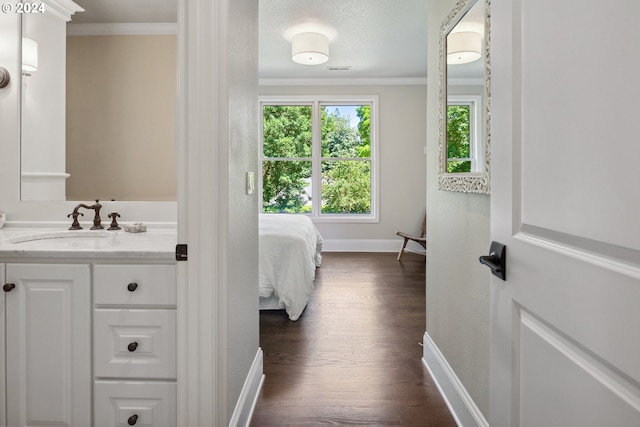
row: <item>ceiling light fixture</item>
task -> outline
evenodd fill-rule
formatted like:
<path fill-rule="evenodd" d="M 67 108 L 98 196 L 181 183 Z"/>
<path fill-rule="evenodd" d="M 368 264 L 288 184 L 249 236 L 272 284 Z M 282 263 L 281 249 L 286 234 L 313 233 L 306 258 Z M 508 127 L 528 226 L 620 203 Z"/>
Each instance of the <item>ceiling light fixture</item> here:
<path fill-rule="evenodd" d="M 452 33 L 447 36 L 447 64 L 463 64 L 473 62 L 481 57 L 482 35 L 476 32 L 466 31 L 468 32 L 460 32 Z"/>
<path fill-rule="evenodd" d="M 297 63 L 305 65 L 317 65 L 327 62 L 329 58 L 329 40 L 327 36 L 323 34 L 315 32 L 306 32 L 297 34 L 292 37 L 292 60 Z"/>

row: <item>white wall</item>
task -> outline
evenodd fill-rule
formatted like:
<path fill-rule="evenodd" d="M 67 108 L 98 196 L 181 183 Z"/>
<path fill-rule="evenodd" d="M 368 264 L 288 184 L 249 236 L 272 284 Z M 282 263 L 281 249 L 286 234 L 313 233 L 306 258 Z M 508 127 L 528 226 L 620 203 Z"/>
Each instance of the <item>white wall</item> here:
<path fill-rule="evenodd" d="M 438 147 L 439 91 L 434 89 L 429 91 L 427 99 L 427 213 L 428 217 L 427 230 L 427 332 L 438 347 L 484 416 L 488 420 L 489 396 L 489 291 L 490 277 L 488 271 L 479 264 L 478 257 L 489 252 L 489 196 L 442 191 L 437 189 L 438 173 Z M 438 40 L 440 24 L 456 4 L 456 0 L 434 0 L 429 3 L 429 40 L 428 51 L 432 53 L 429 58 L 428 85 L 432 88 L 438 88 L 439 82 Z"/>
<path fill-rule="evenodd" d="M 425 211 L 425 170 L 424 161 L 426 101 L 427 85 L 329 86 L 325 85 L 309 86 L 272 86 L 264 85 L 259 87 L 260 95 L 305 95 L 309 94 L 338 95 L 379 95 L 379 162 L 380 208 L 379 223 L 371 224 L 321 223 L 316 224 L 324 239 L 396 239 L 395 231 L 419 232 Z"/>
<path fill-rule="evenodd" d="M 228 236 L 227 274 L 228 280 L 228 316 L 229 404 L 229 414 L 232 414 L 259 347 L 258 268 L 258 201 L 256 192 L 250 196 L 246 194 L 246 171 L 257 172 L 258 164 L 258 70 L 258 9 L 257 0 L 229 0 L 229 25 L 228 52 L 242 52 L 242 54 L 228 56 L 227 82 L 228 158 Z"/>
<path fill-rule="evenodd" d="M 59 200 L 65 198 L 65 107 L 65 69 L 66 23 L 64 19 L 49 13 L 42 14 L 24 14 L 23 19 L 23 35 L 37 43 L 38 70 L 29 72 L 30 76 L 23 76 L 22 91 L 23 91 L 21 136 L 22 140 L 22 200 Z M 14 76 L 16 83 L 19 76 Z"/>
<path fill-rule="evenodd" d="M 10 74 L 10 82 L 8 86 L 0 90 L 0 133 L 1 137 L 0 172 L 0 211 L 7 213 L 7 219 L 11 220 L 11 206 L 19 198 L 19 166 L 18 122 L 19 112 L 20 76 L 21 71 L 18 61 L 19 31 L 19 15 L 1 13 L 0 18 L 0 66 L 6 68 Z"/>

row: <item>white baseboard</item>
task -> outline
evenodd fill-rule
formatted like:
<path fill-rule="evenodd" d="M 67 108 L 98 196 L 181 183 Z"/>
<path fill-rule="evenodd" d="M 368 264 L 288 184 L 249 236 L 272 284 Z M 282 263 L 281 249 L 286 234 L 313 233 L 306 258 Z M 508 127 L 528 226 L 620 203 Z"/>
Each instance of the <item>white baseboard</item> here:
<path fill-rule="evenodd" d="M 242 389 L 237 403 L 229 423 L 229 427 L 248 427 L 250 423 L 257 400 L 264 381 L 263 366 L 263 351 L 259 347 L 258 350 Z"/>
<path fill-rule="evenodd" d="M 402 245 L 402 239 L 324 239 L 322 251 L 327 252 L 398 252 Z M 419 245 L 412 242 L 407 245 L 407 251 L 411 252 L 424 253 L 424 249 Z"/>
<path fill-rule="evenodd" d="M 465 427 L 475 426 L 480 427 L 489 427 L 488 423 L 447 361 L 429 335 L 425 332 L 423 340 L 424 345 L 423 350 L 423 362 L 437 386 L 458 426 Z"/>

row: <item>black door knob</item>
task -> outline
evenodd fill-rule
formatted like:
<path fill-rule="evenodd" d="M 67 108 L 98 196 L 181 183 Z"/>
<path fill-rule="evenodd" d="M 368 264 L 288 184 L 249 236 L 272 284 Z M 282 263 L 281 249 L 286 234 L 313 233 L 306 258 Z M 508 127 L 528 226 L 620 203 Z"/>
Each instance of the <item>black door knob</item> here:
<path fill-rule="evenodd" d="M 9 292 L 13 290 L 15 288 L 15 284 L 13 283 L 7 283 L 3 285 L 3 289 L 5 292 Z"/>
<path fill-rule="evenodd" d="M 130 425 L 134 425 L 136 424 L 138 419 L 138 415 L 136 414 L 135 414 L 128 418 L 128 424 Z"/>
<path fill-rule="evenodd" d="M 127 287 L 128 291 L 133 292 L 137 289 L 138 285 L 137 283 L 133 282 L 131 283 L 129 283 Z"/>
<path fill-rule="evenodd" d="M 503 280 L 506 280 L 506 246 L 498 242 L 491 242 L 490 250 L 490 254 L 486 256 L 479 256 L 479 262 L 484 265 L 488 266 L 493 274 Z"/>
<path fill-rule="evenodd" d="M 128 348 L 128 351 L 133 352 L 135 352 L 138 346 L 138 344 L 137 342 L 133 342 L 129 344 L 127 348 Z"/>

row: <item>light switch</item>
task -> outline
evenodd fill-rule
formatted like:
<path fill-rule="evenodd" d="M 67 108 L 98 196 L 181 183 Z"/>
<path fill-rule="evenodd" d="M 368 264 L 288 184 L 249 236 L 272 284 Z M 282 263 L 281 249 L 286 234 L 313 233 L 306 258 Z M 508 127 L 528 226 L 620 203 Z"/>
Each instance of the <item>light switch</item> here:
<path fill-rule="evenodd" d="M 251 196 L 254 192 L 255 183 L 254 180 L 254 173 L 252 172 L 246 172 L 246 194 Z"/>

